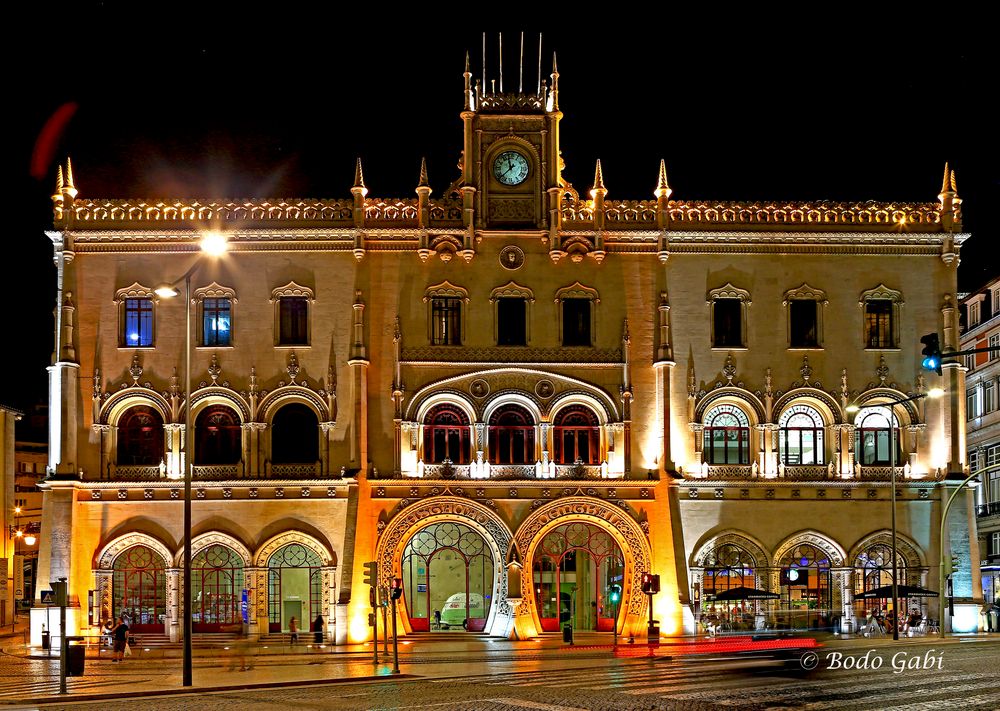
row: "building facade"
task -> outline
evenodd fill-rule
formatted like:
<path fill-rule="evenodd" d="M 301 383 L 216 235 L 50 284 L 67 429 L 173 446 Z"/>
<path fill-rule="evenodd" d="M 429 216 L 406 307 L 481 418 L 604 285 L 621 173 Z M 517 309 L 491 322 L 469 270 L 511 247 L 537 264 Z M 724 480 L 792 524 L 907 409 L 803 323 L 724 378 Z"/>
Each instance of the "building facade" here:
<path fill-rule="evenodd" d="M 1000 372 L 1000 351 L 964 355 L 963 364 L 966 369 L 966 411 L 970 470 L 975 471 L 1000 465 L 1000 407 L 997 403 Z M 985 601 L 993 601 L 1000 597 L 1000 469 L 984 472 L 980 477 L 977 493 L 977 512 L 983 593 Z M 982 288 L 963 297 L 965 324 L 961 339 L 961 350 L 983 349 L 1000 346 L 1000 279 L 995 279 Z"/>
<path fill-rule="evenodd" d="M 907 581 L 936 588 L 939 548 L 934 523 L 949 476 L 966 470 L 964 371 L 948 364 L 942 377 L 921 372 L 915 344 L 921 332 L 941 329 L 946 347 L 958 345 L 956 270 L 963 233 L 953 174 L 948 172 L 936 203 L 707 203 L 673 199 L 664 164 L 650 163 L 651 197 L 611 201 L 600 163 L 585 196 L 564 180 L 560 141 L 559 75 L 556 66 L 534 92 L 495 93 L 466 69 L 459 176 L 436 198 L 423 164 L 412 199 L 370 198 L 359 159 L 349 199 L 258 201 L 93 199 L 79 195 L 69 163 L 57 180 L 52 238 L 60 282 L 55 359 L 50 371 L 52 423 L 44 515 L 51 542 L 41 553 L 41 580 L 66 576 L 81 606 L 73 622 L 79 629 L 124 612 L 141 631 L 179 636 L 182 478 L 188 455 L 193 463 L 192 593 L 195 632 L 212 632 L 238 620 L 243 599 L 251 635 L 287 631 L 290 618 L 321 620 L 337 642 L 367 638 L 370 601 L 362 564 L 376 560 L 383 588 L 398 577 L 404 587 L 399 623 L 406 633 L 450 627 L 526 639 L 571 621 L 579 629 L 644 634 L 650 605 L 665 634 L 694 629 L 702 615 L 724 615 L 732 624 L 851 625 L 866 611 L 854 596 L 887 581 L 892 465 L 899 480 L 899 564 Z M 972 498 L 959 496 L 945 546 L 964 557 L 968 581 L 957 607 L 976 605 L 969 555 L 977 557 Z M 776 592 L 777 601 L 722 605 L 718 597 L 738 585 Z M 187 271 L 193 288 L 188 303 L 157 295 Z M 222 233 L 229 249 L 220 259 L 199 256 L 199 239 Z M 185 376 L 185 305 L 192 315 L 190 398 Z M 906 400 L 936 384 L 949 391 L 945 400 Z M 640 589 L 644 572 L 660 575 L 661 591 L 649 597 Z"/>

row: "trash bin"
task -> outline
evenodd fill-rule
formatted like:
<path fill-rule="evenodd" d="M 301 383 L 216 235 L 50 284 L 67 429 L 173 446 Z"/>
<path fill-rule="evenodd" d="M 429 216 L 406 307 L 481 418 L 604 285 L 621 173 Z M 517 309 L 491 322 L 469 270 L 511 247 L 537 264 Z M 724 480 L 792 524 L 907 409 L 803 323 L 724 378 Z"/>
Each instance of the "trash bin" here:
<path fill-rule="evenodd" d="M 571 623 L 566 623 L 563 628 L 563 642 L 573 644 L 573 628 Z"/>
<path fill-rule="evenodd" d="M 66 670 L 67 676 L 83 676 L 85 664 L 85 652 L 86 648 L 83 637 L 79 636 L 67 637 L 67 647 Z"/>
<path fill-rule="evenodd" d="M 50 638 L 50 634 L 47 630 L 43 630 L 41 634 L 41 645 L 43 650 L 50 650 L 51 646 Z"/>

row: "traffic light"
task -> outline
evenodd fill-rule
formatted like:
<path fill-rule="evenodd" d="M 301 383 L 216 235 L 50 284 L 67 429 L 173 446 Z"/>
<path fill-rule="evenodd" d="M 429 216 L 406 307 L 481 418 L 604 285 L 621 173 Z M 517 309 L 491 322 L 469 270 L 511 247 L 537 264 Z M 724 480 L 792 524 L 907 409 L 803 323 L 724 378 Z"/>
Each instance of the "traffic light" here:
<path fill-rule="evenodd" d="M 641 580 L 641 591 L 645 594 L 657 594 L 660 590 L 660 584 L 659 575 L 648 573 L 643 573 Z"/>
<path fill-rule="evenodd" d="M 924 335 L 919 339 L 924 346 L 921 353 L 924 357 L 922 361 L 922 368 L 926 370 L 933 370 L 940 376 L 942 373 L 941 363 L 942 355 L 940 344 L 939 334 L 935 332 Z"/>
<path fill-rule="evenodd" d="M 402 585 L 402 579 L 397 577 L 392 579 L 392 584 L 390 592 L 392 600 L 399 600 L 402 595 L 403 590 Z"/>
<path fill-rule="evenodd" d="M 364 562 L 364 584 L 374 587 L 378 587 L 378 563 L 375 561 Z"/>
<path fill-rule="evenodd" d="M 612 604 L 616 605 L 620 602 L 621 598 L 621 586 L 617 584 L 611 584 L 609 592 L 609 599 Z"/>

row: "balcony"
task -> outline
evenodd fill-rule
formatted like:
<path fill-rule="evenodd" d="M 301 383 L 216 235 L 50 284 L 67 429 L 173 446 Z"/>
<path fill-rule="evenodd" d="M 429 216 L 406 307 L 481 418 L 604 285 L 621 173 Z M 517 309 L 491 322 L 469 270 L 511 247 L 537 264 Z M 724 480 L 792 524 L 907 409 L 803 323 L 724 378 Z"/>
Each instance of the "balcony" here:
<path fill-rule="evenodd" d="M 995 516 L 1000 516 L 1000 501 L 996 501 L 990 502 L 981 505 L 977 505 L 976 510 L 977 518 L 985 518 Z"/>
<path fill-rule="evenodd" d="M 265 462 L 262 471 L 250 470 L 242 463 L 215 465 L 195 465 L 193 473 L 193 481 L 272 480 L 280 480 L 339 479 L 349 475 L 341 468 L 336 468 L 324 475 L 322 462 L 281 464 Z M 168 476 L 167 466 L 157 465 L 117 465 L 110 462 L 107 466 L 107 474 L 102 480 L 126 482 L 167 481 L 182 481 L 182 475 Z M 100 479 L 85 474 L 84 480 L 92 481 Z"/>

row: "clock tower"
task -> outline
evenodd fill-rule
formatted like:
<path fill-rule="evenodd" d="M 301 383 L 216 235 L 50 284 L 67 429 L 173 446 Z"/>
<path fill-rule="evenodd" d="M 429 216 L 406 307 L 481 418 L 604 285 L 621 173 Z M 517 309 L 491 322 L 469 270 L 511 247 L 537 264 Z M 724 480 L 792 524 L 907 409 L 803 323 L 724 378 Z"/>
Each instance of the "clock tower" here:
<path fill-rule="evenodd" d="M 494 230 L 549 231 L 557 227 L 562 182 L 559 146 L 559 125 L 562 115 L 559 109 L 558 69 L 554 54 L 549 80 L 542 80 L 540 60 L 536 86 L 525 89 L 522 68 L 516 91 L 504 91 L 501 65 L 499 81 L 482 77 L 474 81 L 466 58 L 464 110 L 461 114 L 464 126 L 464 147 L 460 188 L 466 210 L 475 213 L 474 225 L 476 230 Z"/>

